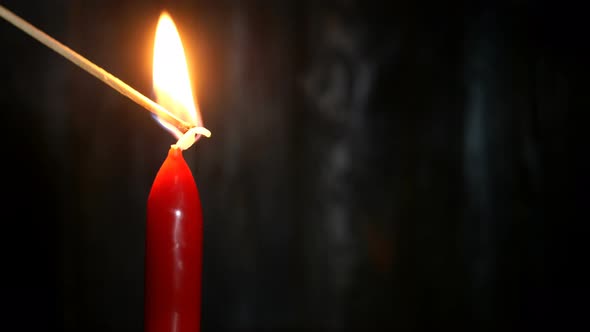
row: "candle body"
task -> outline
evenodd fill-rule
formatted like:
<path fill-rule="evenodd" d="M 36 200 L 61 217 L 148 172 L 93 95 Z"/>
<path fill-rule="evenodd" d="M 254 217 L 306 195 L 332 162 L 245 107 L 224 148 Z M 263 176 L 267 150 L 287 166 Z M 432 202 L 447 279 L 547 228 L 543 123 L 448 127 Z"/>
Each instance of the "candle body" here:
<path fill-rule="evenodd" d="M 147 209 L 145 268 L 145 315 L 144 320 L 146 332 L 194 332 L 200 330 L 202 249 L 202 211 L 197 187 L 191 172 L 183 157 L 180 149 L 172 146 L 154 181 L 149 195 Z"/>

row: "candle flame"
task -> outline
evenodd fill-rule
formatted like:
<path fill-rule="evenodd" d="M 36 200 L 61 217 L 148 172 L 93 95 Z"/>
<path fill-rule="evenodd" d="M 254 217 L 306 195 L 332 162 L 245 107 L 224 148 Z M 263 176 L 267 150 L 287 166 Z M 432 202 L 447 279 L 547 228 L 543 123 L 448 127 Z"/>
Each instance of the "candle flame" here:
<path fill-rule="evenodd" d="M 153 59 L 153 86 L 157 102 L 181 120 L 194 127 L 185 133 L 172 124 L 165 121 L 165 117 L 160 115 L 156 116 L 156 120 L 179 140 L 177 144 L 183 149 L 190 147 L 201 135 L 210 136 L 209 131 L 202 127 L 202 119 L 193 95 L 185 53 L 180 37 L 174 22 L 168 13 L 164 12 L 160 15 L 156 30 Z"/>

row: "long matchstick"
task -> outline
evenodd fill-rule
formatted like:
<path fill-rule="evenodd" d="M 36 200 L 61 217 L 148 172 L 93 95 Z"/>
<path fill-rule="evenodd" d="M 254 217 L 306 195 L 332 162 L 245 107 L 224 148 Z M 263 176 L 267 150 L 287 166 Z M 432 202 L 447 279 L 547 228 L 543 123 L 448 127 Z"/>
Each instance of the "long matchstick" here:
<path fill-rule="evenodd" d="M 205 128 L 200 127 L 194 128 L 194 126 L 185 122 L 161 106 L 105 70 L 90 61 L 37 28 L 4 7 L 0 4 L 0 16 L 4 19 L 46 46 L 59 54 L 105 83 L 120 93 L 159 117 L 163 120 L 175 126 L 184 133 L 188 131 L 192 128 L 195 133 L 201 134 L 207 137 L 211 135 L 210 131 Z"/>

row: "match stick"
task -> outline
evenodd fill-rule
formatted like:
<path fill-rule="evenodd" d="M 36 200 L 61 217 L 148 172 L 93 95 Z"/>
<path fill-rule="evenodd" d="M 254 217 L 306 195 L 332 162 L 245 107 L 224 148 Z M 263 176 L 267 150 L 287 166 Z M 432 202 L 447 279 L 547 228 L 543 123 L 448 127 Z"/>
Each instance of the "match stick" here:
<path fill-rule="evenodd" d="M 90 61 L 24 20 L 1 5 L 0 6 L 0 16 L 15 26 L 35 39 L 72 62 L 130 99 L 167 122 L 177 127 L 181 132 L 185 133 L 195 126 L 185 122 L 158 104 L 136 90 L 105 70 Z M 193 129 L 197 133 L 208 137 L 212 134 L 206 128 L 198 127 Z"/>

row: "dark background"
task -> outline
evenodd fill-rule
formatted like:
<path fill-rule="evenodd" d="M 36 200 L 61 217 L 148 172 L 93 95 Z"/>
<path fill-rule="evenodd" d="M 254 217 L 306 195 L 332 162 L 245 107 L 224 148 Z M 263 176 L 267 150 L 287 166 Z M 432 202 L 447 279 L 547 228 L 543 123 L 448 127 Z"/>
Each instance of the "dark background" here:
<path fill-rule="evenodd" d="M 567 1 L 376 2 L 364 1 L 110 1 L 4 1 L 0 3 L 144 93 L 150 95 L 153 34 L 160 10 L 169 9 L 178 26 L 189 57 L 193 81 L 205 124 L 214 134 L 185 153 L 200 190 L 204 213 L 203 331 L 269 330 L 366 331 L 388 330 L 407 331 L 463 330 L 478 331 L 569 330 L 588 321 L 587 245 L 588 191 L 586 126 L 581 114 L 588 111 L 588 24 L 583 6 Z M 148 112 L 6 22 L 0 20 L 0 110 L 3 171 L 0 240 L 0 331 L 143 331 L 143 270 L 145 206 L 151 184 L 173 138 L 153 121 Z"/>

